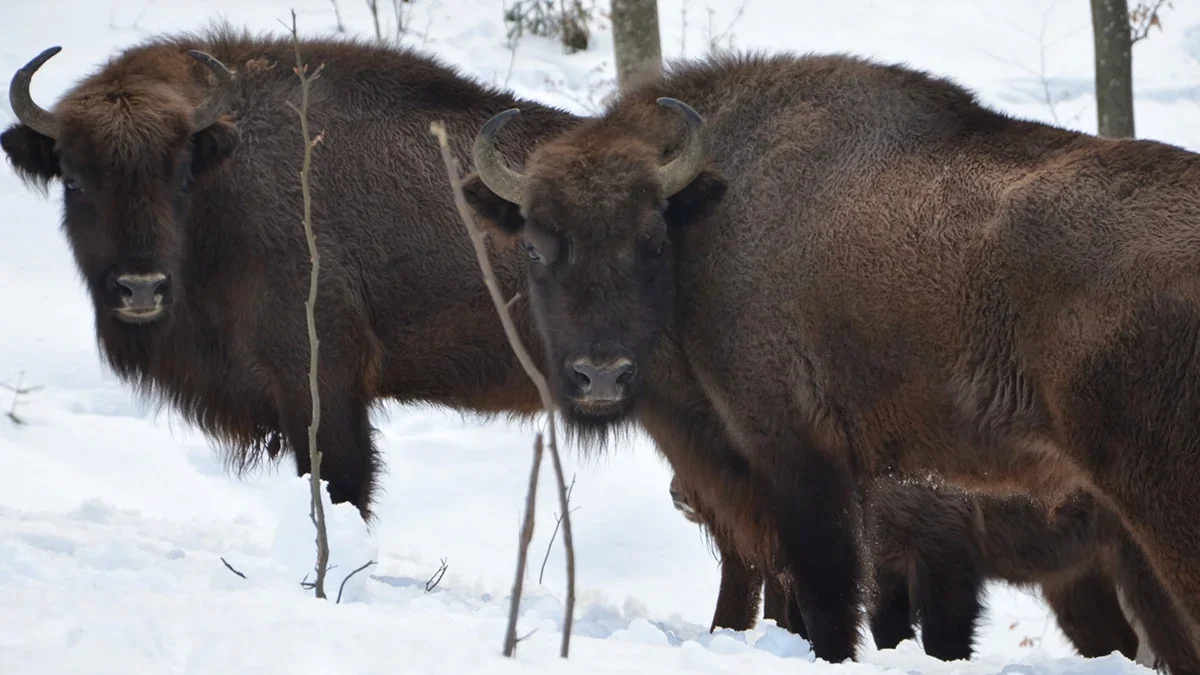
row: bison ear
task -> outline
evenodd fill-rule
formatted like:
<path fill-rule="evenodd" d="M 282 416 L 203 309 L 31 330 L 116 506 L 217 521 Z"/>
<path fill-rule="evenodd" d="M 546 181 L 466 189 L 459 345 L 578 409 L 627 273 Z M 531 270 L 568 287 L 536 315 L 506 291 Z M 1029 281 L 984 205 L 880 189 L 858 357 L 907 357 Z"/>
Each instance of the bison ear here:
<path fill-rule="evenodd" d="M 229 156 L 238 145 L 240 138 L 236 127 L 230 117 L 226 116 L 214 124 L 192 135 L 192 175 L 198 175 L 218 165 Z"/>
<path fill-rule="evenodd" d="M 668 204 L 664 214 L 667 223 L 671 226 L 680 226 L 700 221 L 712 213 L 723 199 L 727 189 L 727 183 L 719 174 L 705 169 L 685 188 L 668 199 Z"/>
<path fill-rule="evenodd" d="M 0 135 L 0 146 L 6 154 L 10 163 L 24 182 L 28 184 L 36 184 L 44 191 L 51 180 L 62 175 L 58 156 L 55 150 L 55 141 L 22 124 L 14 124 Z"/>
<path fill-rule="evenodd" d="M 466 202 L 480 221 L 483 228 L 489 230 L 505 239 L 516 237 L 523 229 L 524 219 L 520 212 L 519 206 L 500 197 L 487 187 L 477 175 L 473 173 L 464 180 L 462 186 Z"/>

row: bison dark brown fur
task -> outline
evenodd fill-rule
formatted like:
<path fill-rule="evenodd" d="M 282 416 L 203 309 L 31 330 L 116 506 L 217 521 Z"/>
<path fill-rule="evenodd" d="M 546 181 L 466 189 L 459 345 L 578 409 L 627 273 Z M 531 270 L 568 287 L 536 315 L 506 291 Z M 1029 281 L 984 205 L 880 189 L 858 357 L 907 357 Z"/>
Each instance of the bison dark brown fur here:
<path fill-rule="evenodd" d="M 908 69 L 844 56 L 738 55 L 676 66 L 664 77 L 617 99 L 602 115 L 561 132 L 528 155 L 522 169 L 507 169 L 494 148 L 509 147 L 497 122 L 481 128 L 468 198 L 498 236 L 512 237 L 531 250 L 529 296 L 559 400 L 570 415 L 600 427 L 636 416 L 650 429 L 697 424 L 728 439 L 758 492 L 741 503 L 770 524 L 817 656 L 836 661 L 856 655 L 861 503 L 873 475 L 938 475 L 969 488 L 1028 492 L 1051 501 L 1087 485 L 1111 502 L 1192 620 L 1200 619 L 1200 493 L 1195 477 L 1200 451 L 1200 155 L 1153 141 L 1105 139 L 1009 117 L 983 107 L 961 86 Z"/>

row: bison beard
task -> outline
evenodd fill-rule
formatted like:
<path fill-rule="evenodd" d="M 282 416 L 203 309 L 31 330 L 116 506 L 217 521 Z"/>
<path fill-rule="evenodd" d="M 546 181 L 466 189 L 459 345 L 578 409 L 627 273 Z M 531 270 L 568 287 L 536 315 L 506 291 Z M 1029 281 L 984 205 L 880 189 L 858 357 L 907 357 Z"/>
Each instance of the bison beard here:
<path fill-rule="evenodd" d="M 853 655 L 856 638 L 858 507 L 877 475 L 939 476 L 965 487 L 1003 492 L 1023 491 L 1051 501 L 1084 487 L 1111 503 L 1190 622 L 1200 620 L 1200 533 L 1200 502 L 1191 477 L 1200 461 L 1200 359 L 1193 348 L 1200 321 L 1200 156 L 1157 142 L 1104 139 L 1007 117 L 982 107 L 965 89 L 910 69 L 841 56 L 720 56 L 683 65 L 615 100 L 602 114 L 549 137 L 516 170 L 497 159 L 497 147 L 510 148 L 496 118 L 478 133 L 472 205 L 498 236 L 531 248 L 529 298 L 551 359 L 622 345 L 642 378 L 609 398 L 636 402 L 632 411 L 658 441 L 701 420 L 715 440 L 692 449 L 746 464 L 740 487 L 699 485 L 706 503 L 736 505 L 729 519 L 769 531 L 818 657 L 836 661 Z M 554 362 L 567 404 L 572 398 L 568 372 Z"/>

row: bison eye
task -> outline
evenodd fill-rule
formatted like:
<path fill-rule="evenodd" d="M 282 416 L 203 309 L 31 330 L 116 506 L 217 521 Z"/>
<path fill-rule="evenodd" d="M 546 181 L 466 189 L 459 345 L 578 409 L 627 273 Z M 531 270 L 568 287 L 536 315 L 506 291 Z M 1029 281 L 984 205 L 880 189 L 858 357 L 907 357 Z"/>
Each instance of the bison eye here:
<path fill-rule="evenodd" d="M 532 261 L 539 264 L 544 262 L 544 257 L 531 245 L 526 245 L 525 248 L 527 254 Z"/>
<path fill-rule="evenodd" d="M 67 179 L 63 181 L 64 188 L 69 192 L 76 192 L 82 190 L 78 182 L 70 179 Z"/>

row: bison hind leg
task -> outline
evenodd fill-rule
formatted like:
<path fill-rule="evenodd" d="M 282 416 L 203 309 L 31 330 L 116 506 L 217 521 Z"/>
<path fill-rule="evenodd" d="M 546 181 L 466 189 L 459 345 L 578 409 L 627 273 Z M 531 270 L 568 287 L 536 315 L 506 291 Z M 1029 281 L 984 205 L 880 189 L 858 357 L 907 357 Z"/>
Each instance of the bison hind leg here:
<path fill-rule="evenodd" d="M 871 633 L 878 649 L 895 649 L 903 640 L 912 639 L 916 636 L 913 628 L 914 618 L 908 588 L 908 579 L 903 575 L 877 567 L 874 592 L 875 596 L 872 604 L 869 621 Z"/>
<path fill-rule="evenodd" d="M 974 638 L 979 617 L 982 609 L 981 598 L 984 580 L 981 571 L 969 554 L 931 556 L 919 561 L 915 594 L 920 616 L 922 643 L 927 654 L 944 661 L 969 660 L 972 655 Z"/>

